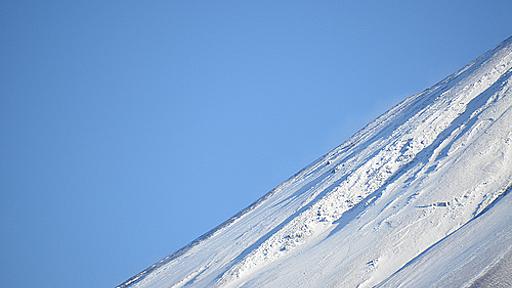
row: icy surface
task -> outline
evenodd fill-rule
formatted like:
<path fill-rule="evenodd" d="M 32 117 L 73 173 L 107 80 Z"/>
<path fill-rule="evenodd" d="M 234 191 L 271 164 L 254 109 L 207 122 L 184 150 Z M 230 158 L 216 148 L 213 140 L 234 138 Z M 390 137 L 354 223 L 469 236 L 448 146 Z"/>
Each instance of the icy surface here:
<path fill-rule="evenodd" d="M 328 153 L 280 185 L 246 209 L 205 235 L 125 282 L 120 287 L 368 287 L 498 287 L 510 283 L 512 246 L 512 214 L 508 212 L 512 204 L 512 120 L 512 37 L 456 73 L 421 93 L 411 96 L 375 120 L 343 144 Z"/>

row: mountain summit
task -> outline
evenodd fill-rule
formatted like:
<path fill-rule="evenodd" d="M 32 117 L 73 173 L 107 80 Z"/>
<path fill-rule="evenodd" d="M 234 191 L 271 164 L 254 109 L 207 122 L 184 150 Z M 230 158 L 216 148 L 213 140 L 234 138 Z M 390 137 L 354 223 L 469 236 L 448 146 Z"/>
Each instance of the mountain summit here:
<path fill-rule="evenodd" d="M 512 37 L 428 90 L 409 97 L 372 122 L 348 140 L 278 186 L 253 204 L 210 232 L 123 283 L 119 287 L 372 287 L 498 287 L 512 284 L 512 197 L 512 58 Z"/>

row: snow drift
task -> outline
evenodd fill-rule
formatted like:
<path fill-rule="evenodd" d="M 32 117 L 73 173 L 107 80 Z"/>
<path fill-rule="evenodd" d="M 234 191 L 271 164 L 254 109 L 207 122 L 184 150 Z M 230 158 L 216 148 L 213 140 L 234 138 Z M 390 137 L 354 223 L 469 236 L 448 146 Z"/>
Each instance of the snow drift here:
<path fill-rule="evenodd" d="M 256 202 L 215 229 L 123 283 L 119 287 L 330 287 L 443 287 L 498 286 L 511 284 L 512 253 L 512 173 L 512 37 L 428 90 L 409 97 L 365 127 L 346 142 L 328 153 L 274 189 Z"/>

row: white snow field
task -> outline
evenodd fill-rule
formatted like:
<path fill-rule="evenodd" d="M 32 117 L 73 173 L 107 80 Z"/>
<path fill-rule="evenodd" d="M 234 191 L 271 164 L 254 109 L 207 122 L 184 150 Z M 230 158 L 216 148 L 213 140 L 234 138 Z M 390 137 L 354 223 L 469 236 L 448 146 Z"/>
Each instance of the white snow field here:
<path fill-rule="evenodd" d="M 459 71 L 425 91 L 409 97 L 365 127 L 346 142 L 328 153 L 274 189 L 249 207 L 210 232 L 123 283 L 118 287 L 311 287 L 511 287 L 512 281 L 512 125 L 512 37 Z"/>

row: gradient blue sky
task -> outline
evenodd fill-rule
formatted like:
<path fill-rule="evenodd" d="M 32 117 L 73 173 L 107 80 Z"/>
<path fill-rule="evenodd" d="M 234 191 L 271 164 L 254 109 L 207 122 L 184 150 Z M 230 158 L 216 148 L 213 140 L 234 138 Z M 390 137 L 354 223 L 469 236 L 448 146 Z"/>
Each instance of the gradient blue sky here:
<path fill-rule="evenodd" d="M 512 1 L 202 1 L 41 1 L 5 1 L 0 2 L 0 156 L 1 287 L 112 287 L 216 226 L 327 151 L 345 140 L 358 129 L 408 95 L 428 87 L 511 35 L 510 16 Z"/>

